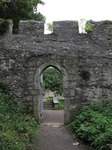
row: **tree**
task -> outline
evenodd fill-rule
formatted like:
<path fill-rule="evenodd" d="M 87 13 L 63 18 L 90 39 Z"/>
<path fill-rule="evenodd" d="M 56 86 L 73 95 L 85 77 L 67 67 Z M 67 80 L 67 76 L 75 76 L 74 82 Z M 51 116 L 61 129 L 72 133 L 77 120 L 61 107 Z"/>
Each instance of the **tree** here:
<path fill-rule="evenodd" d="M 1 0 L 0 3 L 3 2 L 10 2 L 12 0 Z"/>
<path fill-rule="evenodd" d="M 50 67 L 46 69 L 43 74 L 43 77 L 45 89 L 50 89 L 51 91 L 55 91 L 59 94 L 62 95 L 63 87 L 63 81 L 61 73 L 56 69 L 52 67 Z"/>
<path fill-rule="evenodd" d="M 20 20 L 24 19 L 23 20 L 29 19 L 40 20 L 38 21 L 44 20 L 44 16 L 40 13 L 36 13 L 37 11 L 37 5 L 40 4 L 45 4 L 40 0 L 0 0 L 0 18 L 7 19 L 12 19 L 13 21 L 13 26 L 14 32 L 17 32 L 19 23 L 19 19 Z"/>

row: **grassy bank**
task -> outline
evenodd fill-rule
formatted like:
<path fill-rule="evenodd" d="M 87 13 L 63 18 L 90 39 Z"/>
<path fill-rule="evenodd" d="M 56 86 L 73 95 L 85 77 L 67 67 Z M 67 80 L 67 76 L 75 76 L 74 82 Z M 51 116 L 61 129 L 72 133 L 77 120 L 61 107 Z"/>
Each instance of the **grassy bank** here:
<path fill-rule="evenodd" d="M 72 128 L 75 133 L 82 139 L 87 142 L 92 146 L 94 150 L 112 150 L 112 102 L 110 101 L 103 101 L 105 102 L 100 102 L 92 104 L 89 106 L 84 108 L 82 112 L 78 115 L 72 123 Z"/>
<path fill-rule="evenodd" d="M 33 138 L 37 132 L 37 130 L 39 126 L 37 122 L 32 116 L 28 115 L 26 109 L 18 105 L 13 99 L 10 95 L 3 92 L 0 92 L 0 150 L 32 150 L 32 145 L 31 143 Z"/>

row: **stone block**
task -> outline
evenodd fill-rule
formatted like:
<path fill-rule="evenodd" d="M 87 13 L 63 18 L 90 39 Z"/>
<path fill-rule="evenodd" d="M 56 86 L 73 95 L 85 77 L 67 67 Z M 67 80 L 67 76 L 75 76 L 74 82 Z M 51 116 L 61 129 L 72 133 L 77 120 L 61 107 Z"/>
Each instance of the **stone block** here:
<path fill-rule="evenodd" d="M 75 90 L 74 89 L 70 89 L 70 97 L 76 96 L 75 95 Z"/>
<path fill-rule="evenodd" d="M 70 41 L 72 38 L 73 37 L 77 36 L 79 33 L 78 26 L 78 22 L 76 21 L 57 21 L 56 23 L 56 21 L 52 23 L 54 24 L 56 28 L 55 31 L 55 35 L 56 33 L 58 38 L 56 38 L 60 41 Z"/>
<path fill-rule="evenodd" d="M 44 31 L 44 22 L 40 21 L 39 23 L 39 21 L 31 20 L 21 20 L 19 23 L 19 34 L 21 34 L 29 36 L 34 36 L 38 38 L 38 37 L 42 37 L 43 39 Z"/>

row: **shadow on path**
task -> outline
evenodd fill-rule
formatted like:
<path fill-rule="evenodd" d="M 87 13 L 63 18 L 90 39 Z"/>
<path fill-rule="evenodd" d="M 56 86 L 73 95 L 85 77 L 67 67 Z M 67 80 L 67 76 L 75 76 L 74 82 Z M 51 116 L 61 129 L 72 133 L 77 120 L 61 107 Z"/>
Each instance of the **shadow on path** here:
<path fill-rule="evenodd" d="M 38 137 L 35 142 L 35 146 L 34 150 L 89 150 L 89 148 L 81 143 L 79 145 L 79 143 L 76 138 L 73 138 L 73 133 L 68 130 L 63 124 L 64 120 L 64 112 L 59 110 L 45 110 L 44 112 L 44 116 L 42 124 L 38 134 Z"/>

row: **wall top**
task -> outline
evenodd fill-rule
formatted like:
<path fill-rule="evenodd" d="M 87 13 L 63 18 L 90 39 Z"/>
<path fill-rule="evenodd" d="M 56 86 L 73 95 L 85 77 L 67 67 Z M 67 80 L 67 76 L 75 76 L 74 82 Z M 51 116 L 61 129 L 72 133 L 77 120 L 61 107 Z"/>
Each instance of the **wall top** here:
<path fill-rule="evenodd" d="M 19 34 L 17 35 L 13 35 L 9 34 L 5 36 L 3 40 L 4 44 L 7 48 L 8 49 L 15 49 L 19 50 L 21 49 L 32 50 L 41 51 L 39 52 L 48 51 L 46 50 L 49 46 L 50 48 L 51 53 L 52 53 L 56 51 L 58 54 L 58 45 L 65 53 L 67 50 L 68 54 L 70 50 L 70 53 L 72 48 L 73 50 L 73 52 L 77 50 L 82 50 L 93 49 L 99 49 L 99 51 L 106 50 L 105 52 L 110 54 L 109 49 L 111 52 L 112 46 L 112 22 L 110 21 L 99 21 L 101 22 L 89 21 L 88 24 L 93 27 L 92 28 L 91 32 L 88 32 L 88 34 L 79 34 L 78 27 L 78 21 L 56 21 L 52 23 L 56 26 L 56 30 L 52 34 L 48 35 L 44 35 L 44 22 L 37 21 L 31 20 L 21 20 L 19 24 Z M 41 50 L 40 45 L 42 45 L 43 49 L 43 51 Z M 98 54 L 98 50 L 94 52 L 96 53 L 97 52 Z M 1 37 L 1 41 L 2 43 L 2 39 Z M 9 37 L 10 35 L 10 39 Z M 47 48 L 46 46 L 47 44 Z"/>
<path fill-rule="evenodd" d="M 19 34 L 22 35 L 36 36 L 37 38 L 40 35 L 44 35 L 44 21 L 27 20 L 20 20 L 19 25 Z M 78 35 L 79 34 L 79 30 L 78 21 L 54 21 L 53 23 L 55 27 L 55 32 L 54 30 L 55 34 L 56 34 L 61 37 L 67 36 L 67 35 L 71 37 L 75 35 Z M 101 33 L 99 34 L 104 34 L 108 32 L 112 29 L 112 21 L 107 20 L 103 21 L 98 21 L 98 22 L 90 20 L 90 21 L 87 22 L 88 26 L 88 30 L 92 31 L 90 32 L 88 31 L 89 34 L 96 34 Z M 9 33 L 11 34 L 12 30 L 11 31 L 12 26 L 10 26 L 9 28 L 10 30 L 6 32 Z M 91 28 L 93 29 L 90 29 Z"/>

